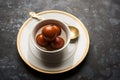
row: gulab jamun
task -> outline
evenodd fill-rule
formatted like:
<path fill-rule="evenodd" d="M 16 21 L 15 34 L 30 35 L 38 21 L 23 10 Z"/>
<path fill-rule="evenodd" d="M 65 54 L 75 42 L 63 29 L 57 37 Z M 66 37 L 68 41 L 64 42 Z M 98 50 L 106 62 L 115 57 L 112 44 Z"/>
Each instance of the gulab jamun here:
<path fill-rule="evenodd" d="M 51 43 L 51 47 L 54 49 L 59 49 L 63 47 L 65 42 L 64 42 L 63 38 L 59 37 L 56 37 L 54 41 L 52 42 Z"/>
<path fill-rule="evenodd" d="M 39 45 L 44 47 L 48 45 L 48 43 L 44 38 L 42 34 L 39 34 L 38 36 L 37 34 L 36 41 Z"/>
<path fill-rule="evenodd" d="M 58 37 L 61 33 L 61 28 L 55 25 L 52 26 L 56 29 L 57 33 L 57 35 Z"/>
<path fill-rule="evenodd" d="M 43 25 L 42 33 L 44 37 L 47 41 L 52 41 L 56 38 L 57 34 L 57 32 L 56 28 L 50 25 L 45 25 L 44 27 Z"/>

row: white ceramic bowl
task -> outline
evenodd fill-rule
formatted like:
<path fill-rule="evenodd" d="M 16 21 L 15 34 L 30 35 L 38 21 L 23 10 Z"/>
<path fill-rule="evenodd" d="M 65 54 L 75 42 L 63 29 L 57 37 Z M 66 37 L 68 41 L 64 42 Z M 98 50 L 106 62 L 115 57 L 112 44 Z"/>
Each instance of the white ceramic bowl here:
<path fill-rule="evenodd" d="M 55 62 L 53 61 L 57 62 L 56 61 L 58 62 L 62 60 L 62 56 L 66 53 L 63 52 L 66 52 L 66 49 L 70 41 L 70 31 L 69 27 L 62 22 L 54 19 L 45 19 L 47 20 L 43 20 L 38 23 L 33 29 L 31 33 L 31 42 L 33 46 L 31 46 L 35 48 L 30 48 L 33 50 L 31 51 L 35 51 L 32 49 L 36 49 L 36 52 L 41 55 L 41 58 L 42 60 L 52 62 L 50 61 Z M 41 28 L 46 25 L 48 25 L 49 24 L 54 24 L 60 27 L 61 27 L 61 28 L 65 33 L 66 37 L 64 46 L 62 48 L 53 50 L 48 50 L 44 49 L 41 47 L 36 43 L 36 38 L 35 40 L 36 36 L 36 35 L 40 28 Z"/>

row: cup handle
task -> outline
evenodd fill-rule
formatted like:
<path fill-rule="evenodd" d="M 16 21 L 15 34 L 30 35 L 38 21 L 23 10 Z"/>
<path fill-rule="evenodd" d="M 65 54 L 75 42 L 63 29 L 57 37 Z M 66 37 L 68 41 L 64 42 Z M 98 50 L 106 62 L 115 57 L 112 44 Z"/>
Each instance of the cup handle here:
<path fill-rule="evenodd" d="M 40 21 L 44 19 L 36 13 L 32 11 L 30 12 L 29 13 L 30 17 L 34 18 Z"/>

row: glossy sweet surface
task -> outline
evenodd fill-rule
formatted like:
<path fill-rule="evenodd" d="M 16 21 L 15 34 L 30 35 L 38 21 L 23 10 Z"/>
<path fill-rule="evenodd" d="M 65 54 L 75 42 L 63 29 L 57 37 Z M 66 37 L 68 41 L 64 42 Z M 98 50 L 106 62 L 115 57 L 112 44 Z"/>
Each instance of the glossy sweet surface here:
<path fill-rule="evenodd" d="M 46 25 L 39 29 L 42 30 L 41 33 L 38 34 L 36 38 L 36 41 L 39 46 L 44 47 L 44 49 L 52 51 L 50 50 L 54 50 L 62 48 L 64 46 L 65 42 L 62 36 L 61 35 L 61 28 L 56 25 L 52 24 L 47 24 L 49 25 Z M 39 30 L 38 31 L 39 33 Z"/>
<path fill-rule="evenodd" d="M 52 41 L 56 38 L 58 33 L 57 32 L 56 28 L 51 25 L 45 25 L 44 27 L 43 25 L 42 33 L 44 37 L 47 41 Z"/>
<path fill-rule="evenodd" d="M 60 37 L 56 37 L 54 41 L 52 42 L 51 43 L 51 47 L 54 49 L 58 49 L 63 47 L 65 42 L 64 43 L 64 39 Z"/>
<path fill-rule="evenodd" d="M 44 47 L 48 45 L 48 41 L 45 39 L 44 38 L 42 34 L 39 34 L 38 36 L 37 34 L 36 41 L 39 45 Z"/>
<path fill-rule="evenodd" d="M 58 37 L 61 33 L 61 28 L 55 25 L 51 25 L 56 29 L 57 33 L 57 35 Z"/>

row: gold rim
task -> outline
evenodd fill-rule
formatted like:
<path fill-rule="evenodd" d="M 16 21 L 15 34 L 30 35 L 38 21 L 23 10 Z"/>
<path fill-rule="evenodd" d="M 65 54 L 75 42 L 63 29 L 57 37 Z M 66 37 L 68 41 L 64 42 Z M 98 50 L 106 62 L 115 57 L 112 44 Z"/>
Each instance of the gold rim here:
<path fill-rule="evenodd" d="M 32 18 L 30 18 L 27 20 L 25 22 L 20 29 L 18 33 L 17 40 L 17 48 L 20 56 L 27 65 L 36 70 L 40 72 L 51 74 L 53 74 L 62 73 L 70 70 L 74 68 L 80 64 L 86 56 L 89 48 L 89 42 L 90 44 L 89 40 L 90 42 L 89 37 L 89 35 L 87 30 L 82 22 L 77 18 L 71 14 L 63 11 L 53 10 L 49 10 L 45 11 L 38 13 L 40 15 L 48 13 L 58 13 L 63 14 L 69 16 L 74 19 L 78 22 L 79 22 L 79 23 L 82 27 L 84 30 L 86 34 L 87 42 L 85 51 L 81 58 L 78 62 L 75 62 L 77 63 L 63 70 L 51 71 L 44 70 L 39 68 L 35 66 L 30 63 L 29 64 L 29 60 L 28 62 L 23 55 L 23 54 L 20 48 L 20 45 L 19 45 L 21 33 L 24 28 L 29 22 Z"/>

